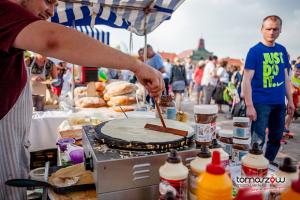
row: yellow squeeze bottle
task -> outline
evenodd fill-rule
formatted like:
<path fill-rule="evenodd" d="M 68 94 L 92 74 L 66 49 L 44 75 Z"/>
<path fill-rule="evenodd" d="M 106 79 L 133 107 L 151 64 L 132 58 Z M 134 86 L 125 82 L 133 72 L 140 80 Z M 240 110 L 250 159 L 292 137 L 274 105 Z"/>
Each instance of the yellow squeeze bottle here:
<path fill-rule="evenodd" d="M 197 199 L 200 200 L 232 200 L 232 182 L 230 178 L 221 164 L 220 159 L 220 152 L 214 150 L 212 158 L 212 163 L 208 165 L 207 164 L 206 170 L 197 181 Z"/>

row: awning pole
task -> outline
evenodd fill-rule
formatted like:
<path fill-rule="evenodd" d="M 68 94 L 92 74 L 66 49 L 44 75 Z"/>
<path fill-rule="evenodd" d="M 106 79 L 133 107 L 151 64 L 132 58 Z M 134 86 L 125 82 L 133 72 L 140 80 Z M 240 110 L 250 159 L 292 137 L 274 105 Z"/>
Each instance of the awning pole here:
<path fill-rule="evenodd" d="M 75 96 L 74 92 L 75 88 L 75 66 L 76 65 L 72 64 L 72 77 L 71 92 L 71 96 L 72 108 L 72 112 L 75 112 L 75 98 L 74 100 Z M 75 20 L 73 20 L 73 28 L 76 29 L 75 24 Z"/>
<path fill-rule="evenodd" d="M 147 15 L 145 12 L 144 23 L 144 50 L 143 54 L 144 52 L 143 58 L 144 56 L 144 63 L 146 63 L 147 59 Z M 146 105 L 146 100 L 147 92 L 145 86 L 144 88 L 144 92 L 143 99 L 144 105 Z"/>

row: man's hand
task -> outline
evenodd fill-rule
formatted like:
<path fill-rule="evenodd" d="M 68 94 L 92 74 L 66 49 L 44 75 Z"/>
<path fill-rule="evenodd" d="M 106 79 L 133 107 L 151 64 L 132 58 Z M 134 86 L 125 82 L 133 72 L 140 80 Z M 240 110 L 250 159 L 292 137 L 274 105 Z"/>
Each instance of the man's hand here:
<path fill-rule="evenodd" d="M 138 62 L 138 66 L 134 68 L 136 69 L 134 72 L 138 80 L 148 91 L 151 97 L 158 98 L 161 94 L 164 89 L 164 83 L 161 72 L 141 62 Z"/>
<path fill-rule="evenodd" d="M 295 107 L 292 101 L 288 101 L 287 108 L 287 114 L 291 116 L 292 117 L 294 113 L 295 109 Z"/>
<path fill-rule="evenodd" d="M 247 116 L 251 119 L 249 120 L 256 121 L 257 117 L 257 114 L 255 109 L 253 105 L 249 106 L 247 106 Z"/>

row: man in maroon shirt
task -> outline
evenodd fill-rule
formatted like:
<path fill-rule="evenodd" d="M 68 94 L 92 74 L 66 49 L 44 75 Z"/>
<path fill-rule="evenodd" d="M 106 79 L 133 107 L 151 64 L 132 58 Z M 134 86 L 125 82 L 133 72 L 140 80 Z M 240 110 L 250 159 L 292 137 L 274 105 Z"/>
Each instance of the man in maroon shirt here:
<path fill-rule="evenodd" d="M 108 66 L 117 69 L 127 69 L 133 71 L 138 79 L 146 88 L 153 97 L 158 97 L 164 88 L 164 83 L 160 73 L 142 62 L 94 40 L 87 36 L 72 29 L 56 24 L 44 21 L 53 15 L 56 0 L 0 0 L 0 109 L 0 154 L 1 158 L 0 167 L 0 199 L 12 200 L 25 199 L 25 190 L 5 186 L 4 182 L 9 179 L 14 178 L 27 178 L 29 169 L 28 153 L 28 133 L 30 125 L 32 110 L 31 94 L 28 85 L 27 74 L 23 58 L 23 50 L 29 50 L 50 57 L 54 57 L 67 62 L 77 64 L 83 66 Z"/>

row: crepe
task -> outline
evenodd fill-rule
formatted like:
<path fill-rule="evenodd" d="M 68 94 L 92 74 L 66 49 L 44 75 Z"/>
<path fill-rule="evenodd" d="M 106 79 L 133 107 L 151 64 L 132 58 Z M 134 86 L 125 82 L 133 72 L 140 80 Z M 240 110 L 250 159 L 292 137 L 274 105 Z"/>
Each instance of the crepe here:
<path fill-rule="evenodd" d="M 124 140 L 130 142 L 132 141 L 148 143 L 156 143 L 169 142 L 179 140 L 184 137 L 168 133 L 155 131 L 143 128 L 146 123 L 154 124 L 162 126 L 160 120 L 156 118 L 130 118 L 128 119 L 118 119 L 107 122 L 101 130 L 103 134 L 111 137 Z M 173 120 L 169 120 L 165 119 L 166 126 L 172 128 L 188 131 L 188 137 L 192 136 L 194 132 L 193 128 L 189 125 L 185 123 L 180 122 Z"/>

